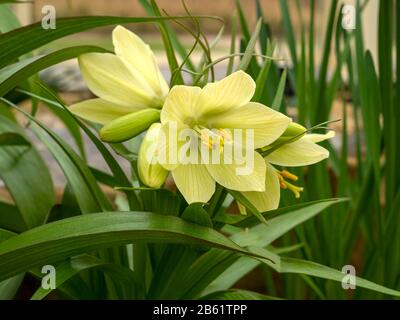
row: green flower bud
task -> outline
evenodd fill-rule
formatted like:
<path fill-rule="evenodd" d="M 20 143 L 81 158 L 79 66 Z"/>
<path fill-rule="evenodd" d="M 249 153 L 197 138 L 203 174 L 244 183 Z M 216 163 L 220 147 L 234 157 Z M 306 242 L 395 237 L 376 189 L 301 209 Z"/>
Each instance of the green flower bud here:
<path fill-rule="evenodd" d="M 149 129 L 141 144 L 138 157 L 138 169 L 139 177 L 142 182 L 149 187 L 154 188 L 160 188 L 164 182 L 169 172 L 159 164 L 156 159 L 158 147 L 158 138 L 161 125 L 160 123 L 154 123 Z"/>
<path fill-rule="evenodd" d="M 262 148 L 261 149 L 262 152 L 272 152 L 272 150 L 276 150 L 279 147 L 287 143 L 291 143 L 296 141 L 303 137 L 304 135 L 307 131 L 307 129 L 299 124 L 294 122 L 291 122 L 283 134 L 275 141 L 270 145 Z"/>
<path fill-rule="evenodd" d="M 306 128 L 299 124 L 294 122 L 291 122 L 285 131 L 282 136 L 289 137 L 295 137 L 304 134 L 307 130 Z"/>
<path fill-rule="evenodd" d="M 136 136 L 144 131 L 149 128 L 150 125 L 159 120 L 160 116 L 160 110 L 152 109 L 153 108 L 148 108 L 121 117 L 114 120 L 104 126 L 100 131 L 100 137 L 103 141 L 113 143 L 121 142 L 126 141 Z"/>
<path fill-rule="evenodd" d="M 299 139 L 306 133 L 307 129 L 299 124 L 294 122 L 291 122 L 281 137 L 280 137 L 272 144 L 276 145 L 288 142 L 293 142 Z"/>

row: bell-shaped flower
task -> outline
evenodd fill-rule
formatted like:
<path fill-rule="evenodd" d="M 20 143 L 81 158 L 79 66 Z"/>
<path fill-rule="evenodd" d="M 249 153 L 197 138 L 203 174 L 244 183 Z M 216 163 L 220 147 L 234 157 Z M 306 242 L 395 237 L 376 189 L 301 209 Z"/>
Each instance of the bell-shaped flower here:
<path fill-rule="evenodd" d="M 298 178 L 287 170 L 279 171 L 272 166 L 277 165 L 283 167 L 296 167 L 305 166 L 317 163 L 329 157 L 329 151 L 317 144 L 318 143 L 336 136 L 333 130 L 325 134 L 307 134 L 305 128 L 297 124 L 293 123 L 288 128 L 284 135 L 275 142 L 272 147 L 268 146 L 262 149 L 266 150 L 270 149 L 272 151 L 268 155 L 264 157 L 267 166 L 266 175 L 266 188 L 265 192 L 244 192 L 243 194 L 260 212 L 264 212 L 278 208 L 280 199 L 280 189 L 287 189 L 293 192 L 297 199 L 300 197 L 300 193 L 304 189 L 293 184 Z M 279 140 L 287 142 L 279 146 Z"/>
<path fill-rule="evenodd" d="M 161 125 L 160 123 L 154 123 L 148 130 L 142 142 L 139 150 L 138 161 L 138 172 L 140 180 L 146 185 L 152 188 L 160 188 L 163 184 L 169 172 L 161 166 L 157 161 L 157 156 L 158 138 Z"/>
<path fill-rule="evenodd" d="M 254 150 L 270 144 L 282 135 L 291 121 L 288 117 L 259 103 L 250 102 L 255 90 L 255 83 L 251 77 L 242 71 L 238 71 L 220 81 L 207 84 L 204 88 L 183 86 L 174 86 L 168 95 L 161 113 L 161 135 L 165 139 L 159 139 L 159 154 L 166 156 L 159 162 L 171 172 L 176 185 L 188 203 L 199 202 L 207 202 L 214 194 L 216 183 L 228 189 L 240 191 L 265 191 L 266 161 Z M 199 157 L 186 157 L 188 149 L 192 155 L 194 150 L 199 152 Z M 182 138 L 187 132 L 192 133 L 188 140 Z M 178 134 L 173 134 L 175 128 Z M 214 161 L 215 154 L 218 161 Z"/>
<path fill-rule="evenodd" d="M 108 132 L 116 130 L 122 125 L 125 129 L 126 133 L 117 137 L 127 140 L 137 134 L 135 130 L 135 124 L 130 117 L 134 113 L 148 108 L 161 109 L 169 88 L 159 69 L 154 55 L 149 46 L 141 40 L 138 36 L 121 26 L 117 26 L 113 31 L 112 36 L 115 54 L 107 53 L 89 53 L 81 55 L 78 60 L 81 72 L 88 87 L 98 98 L 83 101 L 70 106 L 70 111 L 81 118 L 104 125 L 102 131 Z M 106 135 L 105 140 L 111 142 L 117 142 L 111 138 Z M 129 134 L 129 130 L 132 126 L 133 134 Z M 117 125 L 112 123 L 117 120 Z"/>

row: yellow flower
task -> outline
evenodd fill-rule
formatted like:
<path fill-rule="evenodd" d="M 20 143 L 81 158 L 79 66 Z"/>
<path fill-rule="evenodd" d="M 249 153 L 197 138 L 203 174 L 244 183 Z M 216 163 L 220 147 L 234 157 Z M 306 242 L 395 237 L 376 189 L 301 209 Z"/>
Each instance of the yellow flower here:
<path fill-rule="evenodd" d="M 154 110 L 161 108 L 168 93 L 169 88 L 158 67 L 154 55 L 149 46 L 133 33 L 121 26 L 117 26 L 113 31 L 112 36 L 115 54 L 107 53 L 88 53 L 79 57 L 79 66 L 87 86 L 99 98 L 87 100 L 70 106 L 71 112 L 87 120 L 104 125 L 102 132 L 106 132 L 104 140 L 114 142 L 113 136 L 109 139 L 109 135 L 121 126 L 125 128 L 125 134 L 118 139 L 126 140 L 134 136 L 130 133 L 130 127 L 136 135 L 135 128 L 136 122 L 132 120 L 132 114 L 149 108 L 153 110 L 141 112 L 153 120 L 147 126 L 159 118 Z"/>
<path fill-rule="evenodd" d="M 153 188 L 160 188 L 164 182 L 169 172 L 156 162 L 157 152 L 157 141 L 159 132 L 161 127 L 161 123 L 154 123 L 149 129 L 146 134 L 141 144 L 138 157 L 138 171 L 140 180 L 146 185 Z"/>
<path fill-rule="evenodd" d="M 285 144 L 280 147 L 264 158 L 269 162 L 276 165 L 287 167 L 295 167 L 311 165 L 319 162 L 329 157 L 329 151 L 317 144 L 318 143 L 334 137 L 336 132 L 330 131 L 325 134 L 306 134 L 296 141 Z"/>
<path fill-rule="evenodd" d="M 199 202 L 207 202 L 212 196 L 215 190 L 216 182 L 226 188 L 239 191 L 265 191 L 266 164 L 261 155 L 253 150 L 272 143 L 284 132 L 291 120 L 282 114 L 259 103 L 250 102 L 255 90 L 255 84 L 251 77 L 244 72 L 239 71 L 218 82 L 207 84 L 204 88 L 183 86 L 175 86 L 168 95 L 161 113 L 161 120 L 162 126 L 160 132 L 165 139 L 159 139 L 158 147 L 159 153 L 168 155 L 166 161 L 160 163 L 171 172 L 176 185 L 188 203 Z M 198 146 L 201 156 L 201 162 L 183 162 L 176 153 L 171 155 L 171 150 L 178 150 L 185 143 L 170 134 L 171 127 L 176 127 L 179 134 L 189 129 L 195 134 L 189 144 Z M 244 163 L 239 163 L 241 159 L 233 157 L 232 162 L 222 160 L 218 163 L 209 162 L 203 154 L 204 149 L 211 151 L 216 150 L 222 154 L 226 154 L 228 149 L 235 150 L 239 149 L 251 157 L 252 165 L 249 171 L 238 174 L 240 170 L 247 166 L 247 157 Z M 233 130 L 238 130 L 241 135 L 246 135 L 248 131 L 253 133 L 253 141 L 249 144 L 238 142 L 232 134 Z"/>
<path fill-rule="evenodd" d="M 300 193 L 304 189 L 293 184 L 298 178 L 286 170 L 280 171 L 276 170 L 272 165 L 276 165 L 284 167 L 299 167 L 314 164 L 323 160 L 329 157 L 329 151 L 317 144 L 317 143 L 334 137 L 335 134 L 332 130 L 325 134 L 305 134 L 306 129 L 296 124 L 291 125 L 288 129 L 296 134 L 291 137 L 298 137 L 292 142 L 286 143 L 274 150 L 264 158 L 267 166 L 266 175 L 266 192 L 244 192 L 243 195 L 261 212 L 272 210 L 278 208 L 280 199 L 280 188 L 287 189 L 293 192 L 297 199 L 300 197 Z M 299 126 L 303 133 L 299 135 Z M 268 145 L 265 149 L 269 149 Z"/>

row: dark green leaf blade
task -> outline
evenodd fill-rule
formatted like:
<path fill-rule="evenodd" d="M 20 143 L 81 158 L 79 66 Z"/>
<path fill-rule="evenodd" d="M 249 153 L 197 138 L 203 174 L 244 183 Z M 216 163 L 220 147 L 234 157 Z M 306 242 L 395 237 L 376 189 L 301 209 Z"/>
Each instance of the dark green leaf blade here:
<path fill-rule="evenodd" d="M 106 52 L 106 50 L 102 48 L 94 46 L 78 46 L 74 47 L 71 47 L 59 50 L 43 56 L 38 56 L 22 60 L 16 63 L 3 68 L 0 72 L 0 96 L 3 96 L 17 86 L 23 81 L 40 71 L 45 69 L 51 66 L 70 59 L 75 58 L 85 53 L 92 52 Z"/>
<path fill-rule="evenodd" d="M 84 215 L 65 219 L 37 227 L 5 241 L 0 244 L 0 280 L 6 279 L 37 266 L 54 263 L 75 255 L 102 248 L 131 243 L 150 242 L 163 242 L 205 245 L 244 254 L 248 254 L 246 250 L 237 245 L 220 233 L 212 229 L 186 222 L 180 218 L 144 212 L 108 212 Z M 252 256 L 260 257 L 256 254 Z"/>
<path fill-rule="evenodd" d="M 19 219 L 23 221 L 23 224 L 13 227 L 18 227 L 16 231 L 20 231 L 41 225 L 46 221 L 49 212 L 55 201 L 54 197 L 53 186 L 50 174 L 42 159 L 39 154 L 33 146 L 20 145 L 16 146 L 4 146 L 0 147 L 0 176 L 5 183 L 6 187 L 11 194 L 14 200 L 20 214 Z M 0 134 L 9 133 L 17 134 L 27 141 L 28 139 L 21 128 L 16 124 L 7 118 L 0 116 Z M 0 216 L 4 213 L 0 211 Z"/>

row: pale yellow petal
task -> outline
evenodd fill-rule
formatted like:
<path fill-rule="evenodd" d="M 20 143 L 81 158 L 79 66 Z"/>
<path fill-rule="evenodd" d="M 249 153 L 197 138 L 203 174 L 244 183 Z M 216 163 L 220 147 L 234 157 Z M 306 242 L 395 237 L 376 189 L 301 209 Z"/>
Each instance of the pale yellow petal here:
<path fill-rule="evenodd" d="M 238 71 L 221 80 L 216 82 L 207 84 L 203 89 L 202 97 L 202 101 L 200 105 L 199 111 L 203 116 L 207 116 L 220 113 L 246 104 L 250 101 L 254 94 L 256 85 L 251 76 L 242 71 Z"/>
<path fill-rule="evenodd" d="M 80 69 L 87 85 L 94 94 L 103 99 L 117 104 L 129 107 L 156 107 L 159 103 L 152 90 L 141 81 L 135 78 L 125 65 L 120 58 L 115 55 L 107 53 L 88 53 L 79 57 L 79 61 Z"/>
<path fill-rule="evenodd" d="M 243 192 L 242 194 L 256 207 L 258 211 L 263 212 L 273 210 L 278 208 L 280 200 L 280 185 L 279 181 L 278 176 L 275 169 L 271 165 L 267 163 L 266 166 L 266 171 L 265 192 Z"/>
<path fill-rule="evenodd" d="M 135 75 L 140 74 L 158 96 L 165 97 L 168 92 L 169 88 L 158 67 L 154 54 L 150 48 L 149 45 L 142 41 L 136 34 L 121 26 L 117 26 L 113 31 L 112 35 L 115 52 L 126 64 L 127 66 Z"/>
<path fill-rule="evenodd" d="M 138 160 L 137 164 L 139 176 L 141 181 L 147 186 L 154 188 L 160 188 L 164 182 L 169 172 L 165 169 L 158 163 L 156 158 L 157 156 L 158 139 L 161 126 L 161 123 L 154 123 L 149 129 L 146 134 L 141 144 L 138 156 Z"/>
<path fill-rule="evenodd" d="M 158 144 L 158 159 L 160 164 L 166 169 L 170 171 L 174 170 L 180 164 L 179 159 L 179 153 L 181 149 L 185 142 L 180 140 L 180 132 L 185 129 L 187 129 L 187 127 L 177 122 L 170 121 L 166 123 L 161 126 L 159 135 Z"/>
<path fill-rule="evenodd" d="M 194 121 L 198 115 L 197 108 L 199 101 L 200 95 L 202 90 L 198 87 L 186 86 L 181 85 L 177 85 L 172 88 L 167 97 L 164 104 L 161 114 L 161 122 L 164 124 L 169 121 L 173 121 L 181 123 L 186 125 L 190 125 Z"/>
<path fill-rule="evenodd" d="M 332 138 L 335 136 L 335 132 L 333 131 L 329 131 L 328 133 L 324 134 L 318 134 L 310 133 L 312 134 L 307 134 L 306 137 L 315 143 L 318 143 Z"/>
<path fill-rule="evenodd" d="M 256 102 L 250 102 L 238 108 L 210 118 L 210 126 L 214 128 L 235 129 L 254 129 L 254 148 L 260 148 L 270 144 L 280 137 L 284 132 L 291 121 L 291 119 L 281 113 Z"/>
<path fill-rule="evenodd" d="M 329 157 L 329 151 L 315 143 L 312 140 L 313 137 L 310 138 L 309 135 L 305 135 L 305 136 L 294 142 L 286 144 L 280 147 L 264 158 L 269 162 L 273 164 L 282 166 L 291 167 L 304 166 L 314 164 L 323 160 Z"/>
<path fill-rule="evenodd" d="M 258 191 L 260 192 L 265 190 L 265 179 L 266 165 L 264 160 L 259 153 L 247 149 L 248 160 L 242 164 L 238 164 L 238 158 L 232 160 L 234 160 L 232 164 L 206 164 L 206 166 L 211 175 L 216 181 L 216 182 L 229 189 L 240 191 Z"/>
<path fill-rule="evenodd" d="M 116 119 L 133 112 L 140 110 L 140 108 L 136 107 L 130 107 L 124 106 L 109 102 L 105 100 L 99 99 L 90 99 L 72 105 L 68 108 L 72 113 L 86 120 L 101 124 L 106 124 Z"/>
<path fill-rule="evenodd" d="M 205 203 L 209 201 L 215 191 L 215 182 L 207 170 L 204 165 L 194 164 L 188 164 L 186 165 L 181 165 L 172 171 L 172 175 L 174 179 L 176 185 L 179 190 L 182 194 L 185 199 L 189 204 L 191 203 L 200 202 Z"/>

